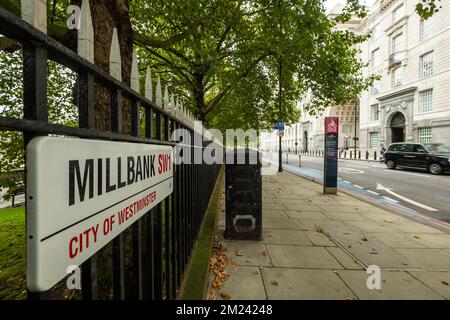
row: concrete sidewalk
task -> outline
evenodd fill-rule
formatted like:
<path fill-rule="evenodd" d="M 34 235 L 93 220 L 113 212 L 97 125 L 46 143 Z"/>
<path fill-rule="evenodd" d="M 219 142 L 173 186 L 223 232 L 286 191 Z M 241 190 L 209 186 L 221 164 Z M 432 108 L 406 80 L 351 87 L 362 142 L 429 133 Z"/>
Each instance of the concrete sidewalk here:
<path fill-rule="evenodd" d="M 361 299 L 450 299 L 450 235 L 425 225 L 415 222 L 343 194 L 332 196 L 322 194 L 322 186 L 290 173 L 283 173 L 273 176 L 263 176 L 263 240 L 259 242 L 253 241 L 232 241 L 223 239 L 225 220 L 223 211 L 219 219 L 219 239 L 227 249 L 227 254 L 236 264 L 235 268 L 228 267 L 229 277 L 215 294 L 215 298 L 238 299 L 296 299 L 300 300 Z M 368 289 L 367 280 L 371 274 L 366 273 L 367 266 L 378 266 L 381 271 L 381 289 Z"/>

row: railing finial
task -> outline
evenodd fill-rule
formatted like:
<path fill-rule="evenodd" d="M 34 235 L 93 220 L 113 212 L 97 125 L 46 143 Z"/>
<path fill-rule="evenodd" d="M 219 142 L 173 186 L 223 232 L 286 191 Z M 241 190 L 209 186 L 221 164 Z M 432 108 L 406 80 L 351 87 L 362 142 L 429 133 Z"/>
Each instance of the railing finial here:
<path fill-rule="evenodd" d="M 21 0 L 21 16 L 23 20 L 30 24 L 37 29 L 46 34 L 47 32 L 47 1 L 43 0 Z"/>
<path fill-rule="evenodd" d="M 117 28 L 114 27 L 113 32 L 111 45 L 110 54 L 110 75 L 120 81 L 122 81 L 121 67 L 121 63 L 120 46 L 119 44 Z"/>
<path fill-rule="evenodd" d="M 82 2 L 80 18 L 80 28 L 77 33 L 78 41 L 78 49 L 77 51 L 80 56 L 85 59 L 94 64 L 94 34 L 92 21 L 89 0 L 83 0 Z"/>
<path fill-rule="evenodd" d="M 166 84 L 164 94 L 164 110 L 168 111 L 169 109 L 169 96 L 168 87 Z"/>
<path fill-rule="evenodd" d="M 148 100 L 153 101 L 153 89 L 151 73 L 150 67 L 147 67 L 146 73 L 145 86 L 145 96 Z"/>
<path fill-rule="evenodd" d="M 156 93 L 155 102 L 158 107 L 162 107 L 162 98 L 161 81 L 159 77 L 158 78 L 156 88 Z"/>
<path fill-rule="evenodd" d="M 133 52 L 132 63 L 130 81 L 130 88 L 139 93 L 140 92 L 139 79 L 138 62 L 138 58 L 136 52 Z"/>

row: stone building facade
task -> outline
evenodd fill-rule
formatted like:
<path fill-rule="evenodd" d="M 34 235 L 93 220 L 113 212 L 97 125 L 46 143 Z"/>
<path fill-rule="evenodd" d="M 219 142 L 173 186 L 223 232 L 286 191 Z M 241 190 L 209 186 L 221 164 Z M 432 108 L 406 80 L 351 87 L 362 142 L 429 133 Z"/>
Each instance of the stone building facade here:
<path fill-rule="evenodd" d="M 444 2 L 441 10 L 428 20 L 422 20 L 414 10 L 418 0 L 378 0 L 369 16 L 363 20 L 356 31 L 364 34 L 371 34 L 370 39 L 361 46 L 361 58 L 369 65 L 364 71 L 365 75 L 379 74 L 381 78 L 366 92 L 360 94 L 360 148 L 364 150 L 378 150 L 381 143 L 387 145 L 394 142 L 411 141 L 444 143 L 450 146 L 450 23 L 450 6 Z"/>

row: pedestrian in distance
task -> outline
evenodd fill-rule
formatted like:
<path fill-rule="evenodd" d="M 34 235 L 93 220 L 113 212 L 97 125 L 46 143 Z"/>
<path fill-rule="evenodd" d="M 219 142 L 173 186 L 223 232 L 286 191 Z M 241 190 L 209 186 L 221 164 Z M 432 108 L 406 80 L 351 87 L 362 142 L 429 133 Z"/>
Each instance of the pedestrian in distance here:
<path fill-rule="evenodd" d="M 383 163 L 384 161 L 384 155 L 386 151 L 386 149 L 384 145 L 385 144 L 380 144 L 380 160 L 379 158 L 380 163 Z"/>

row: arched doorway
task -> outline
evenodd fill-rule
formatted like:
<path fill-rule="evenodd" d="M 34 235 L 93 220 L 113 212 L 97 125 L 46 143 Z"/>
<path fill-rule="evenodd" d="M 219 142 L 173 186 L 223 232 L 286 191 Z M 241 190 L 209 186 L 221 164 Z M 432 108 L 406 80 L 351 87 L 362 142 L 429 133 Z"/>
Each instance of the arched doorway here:
<path fill-rule="evenodd" d="M 405 117 L 402 112 L 398 112 L 393 115 L 390 124 L 392 140 L 392 143 L 399 142 L 404 142 L 405 140 L 405 127 L 406 121 Z"/>
<path fill-rule="evenodd" d="M 308 132 L 306 131 L 304 131 L 303 136 L 303 150 L 306 152 L 308 152 Z"/>

